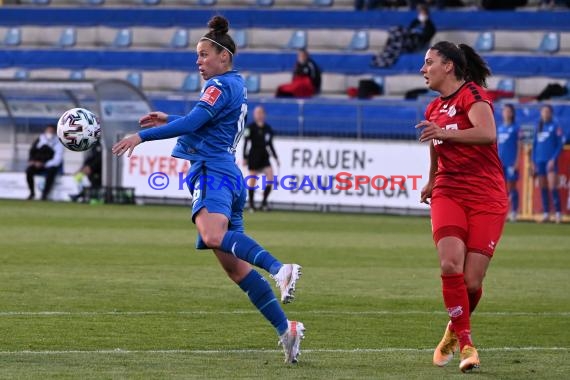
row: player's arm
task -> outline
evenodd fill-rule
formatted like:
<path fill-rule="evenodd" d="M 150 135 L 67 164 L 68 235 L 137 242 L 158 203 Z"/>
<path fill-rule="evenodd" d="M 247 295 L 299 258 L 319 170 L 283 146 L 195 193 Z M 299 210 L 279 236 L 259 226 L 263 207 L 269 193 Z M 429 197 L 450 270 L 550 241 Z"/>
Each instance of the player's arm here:
<path fill-rule="evenodd" d="M 243 157 L 244 162 L 246 165 L 249 155 L 250 146 L 249 148 L 250 141 L 250 137 L 251 133 L 250 130 L 250 126 L 248 125 L 245 130 L 244 133 L 244 138 Z"/>
<path fill-rule="evenodd" d="M 149 141 L 166 139 L 188 134 L 197 130 L 209 121 L 213 116 L 208 109 L 196 105 L 189 114 L 184 117 L 178 118 L 164 125 L 153 128 L 146 129 L 132 135 L 126 137 L 114 145 L 111 152 L 119 156 L 125 153 L 130 157 L 135 147 L 145 141 Z"/>
<path fill-rule="evenodd" d="M 493 113 L 489 104 L 481 101 L 473 104 L 468 113 L 469 122 L 473 125 L 473 128 L 463 129 L 445 129 L 433 122 L 425 120 L 419 123 L 416 127 L 424 127 L 419 141 L 424 142 L 433 139 L 473 145 L 488 145 L 493 144 L 496 140 L 496 127 Z"/>
<path fill-rule="evenodd" d="M 422 188 L 420 201 L 423 203 L 429 204 L 429 200 L 432 196 L 432 192 L 435 181 L 435 177 L 437 172 L 438 160 L 438 156 L 432 141 L 430 143 L 430 165 L 428 179 L 428 183 Z"/>
<path fill-rule="evenodd" d="M 269 128 L 268 135 L 269 133 L 269 138 L 267 144 L 273 156 L 278 163 L 279 161 L 279 160 L 275 149 L 273 143 L 273 131 L 270 129 Z"/>

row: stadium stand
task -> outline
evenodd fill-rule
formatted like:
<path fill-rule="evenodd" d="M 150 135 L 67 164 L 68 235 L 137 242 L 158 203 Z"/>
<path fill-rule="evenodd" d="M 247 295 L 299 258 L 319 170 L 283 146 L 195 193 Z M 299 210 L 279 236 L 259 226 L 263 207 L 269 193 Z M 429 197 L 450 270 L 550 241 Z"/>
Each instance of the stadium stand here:
<path fill-rule="evenodd" d="M 295 56 L 293 49 L 307 47 L 323 71 L 322 91 L 317 100 L 347 98 L 347 89 L 357 87 L 360 80 L 372 78 L 382 84 L 383 94 L 379 99 L 402 99 L 409 90 L 426 88 L 419 73 L 424 53 L 403 55 L 393 67 L 379 70 L 370 66 L 371 55 L 384 47 L 389 26 L 407 23 L 415 13 L 406 10 L 367 12 L 352 12 L 353 1 L 319 1 L 315 0 L 273 1 L 264 5 L 256 0 L 212 0 L 209 8 L 200 0 L 147 1 L 141 0 L 51 0 L 48 6 L 24 7 L 6 7 L 0 15 L 0 22 L 4 45 L 2 77 L 15 77 L 16 71 L 25 70 L 31 79 L 71 79 L 74 72 L 74 79 L 98 80 L 104 78 L 128 79 L 157 99 L 170 93 L 191 93 L 200 91 L 201 80 L 193 71 L 195 67 L 194 45 L 207 30 L 204 25 L 214 10 L 222 12 L 231 20 L 232 33 L 239 48 L 234 65 L 243 73 L 252 97 L 271 98 L 279 84 L 288 81 Z M 468 43 L 484 54 L 496 76 L 489 81 L 490 88 L 500 90 L 514 89 L 516 96 L 535 96 L 549 83 L 566 84 L 569 76 L 570 58 L 570 25 L 566 22 L 569 12 L 490 12 L 463 10 L 459 11 L 434 11 L 432 15 L 439 31 L 432 41 L 444 40 Z M 367 122 L 356 135 L 374 135 L 375 123 Z M 89 5 L 88 13 L 79 5 Z M 414 104 L 409 106 L 415 109 L 422 105 Z"/>

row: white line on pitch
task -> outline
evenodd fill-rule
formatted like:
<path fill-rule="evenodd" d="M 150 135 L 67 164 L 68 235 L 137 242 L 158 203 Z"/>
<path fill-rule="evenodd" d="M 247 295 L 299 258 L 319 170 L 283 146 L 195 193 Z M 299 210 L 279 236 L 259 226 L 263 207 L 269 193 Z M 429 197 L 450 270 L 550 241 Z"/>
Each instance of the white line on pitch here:
<path fill-rule="evenodd" d="M 197 311 L 84 311 L 14 311 L 0 311 L 0 317 L 21 316 L 128 316 L 161 315 L 228 315 L 251 314 L 258 314 L 257 310 L 208 311 L 195 310 Z M 371 310 L 367 311 L 325 310 L 310 310 L 306 311 L 297 311 L 298 314 L 340 315 L 380 315 L 446 315 L 447 313 L 443 311 L 409 311 Z M 507 311 L 502 312 L 477 312 L 476 315 L 481 316 L 514 316 L 559 317 L 566 317 L 570 316 L 570 312 L 519 312 L 515 311 L 511 312 Z"/>
<path fill-rule="evenodd" d="M 281 352 L 281 350 L 263 349 L 239 349 L 217 350 L 199 350 L 177 349 L 149 350 L 133 350 L 114 349 L 110 350 L 41 350 L 35 351 L 31 350 L 13 351 L 0 351 L 0 355 L 55 355 L 78 354 L 207 354 L 240 354 L 263 353 L 270 353 Z M 413 352 L 431 352 L 434 348 L 422 348 L 418 349 L 412 348 L 356 348 L 354 349 L 303 349 L 302 353 L 341 353 L 346 354 L 357 353 L 380 353 Z M 570 347 L 491 347 L 489 348 L 480 348 L 480 352 L 506 352 L 529 351 L 570 351 Z"/>

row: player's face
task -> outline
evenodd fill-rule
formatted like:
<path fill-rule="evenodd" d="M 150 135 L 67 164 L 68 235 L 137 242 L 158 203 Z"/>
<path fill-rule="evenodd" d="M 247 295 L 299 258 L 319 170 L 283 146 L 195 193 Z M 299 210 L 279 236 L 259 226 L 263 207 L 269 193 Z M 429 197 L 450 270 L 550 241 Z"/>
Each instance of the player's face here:
<path fill-rule="evenodd" d="M 511 108 L 509 107 L 503 107 L 502 112 L 502 116 L 504 121 L 510 123 L 513 119 L 513 112 Z"/>
<path fill-rule="evenodd" d="M 550 108 L 551 107 L 542 107 L 541 110 L 541 119 L 546 122 L 550 121 L 552 118 L 552 112 Z"/>
<path fill-rule="evenodd" d="M 420 70 L 426 82 L 426 84 L 431 90 L 438 91 L 441 87 L 446 77 L 449 68 L 450 62 L 445 63 L 440 55 L 434 49 L 429 49 L 426 53 L 424 63 Z"/>
<path fill-rule="evenodd" d="M 265 120 L 265 112 L 263 108 L 260 108 L 258 107 L 254 109 L 254 119 L 256 123 L 261 125 L 264 124 Z"/>
<path fill-rule="evenodd" d="M 222 52 L 218 53 L 212 42 L 205 40 L 207 41 L 200 41 L 197 45 L 196 51 L 198 56 L 196 63 L 198 66 L 199 72 L 203 79 L 207 80 L 214 76 L 222 74 L 228 71 L 228 54 L 224 49 Z"/>

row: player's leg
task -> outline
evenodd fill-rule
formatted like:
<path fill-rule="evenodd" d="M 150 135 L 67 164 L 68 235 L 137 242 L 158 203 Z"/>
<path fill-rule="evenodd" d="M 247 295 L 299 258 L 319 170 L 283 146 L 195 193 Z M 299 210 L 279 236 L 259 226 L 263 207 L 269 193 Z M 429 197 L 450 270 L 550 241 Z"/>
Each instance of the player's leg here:
<path fill-rule="evenodd" d="M 252 212 L 256 210 L 255 205 L 254 198 L 255 192 L 255 188 L 257 181 L 255 177 L 258 173 L 257 171 L 250 168 L 249 173 L 249 177 L 247 181 L 248 191 L 248 196 L 250 211 L 253 211 Z"/>
<path fill-rule="evenodd" d="M 464 270 L 464 275 L 469 301 L 469 314 L 471 315 L 477 306 L 482 296 L 482 285 L 491 259 L 501 237 L 505 222 L 505 218 L 508 212 L 508 205 L 499 203 L 490 207 L 490 204 L 470 205 L 468 214 L 469 234 L 466 244 L 468 252 L 465 259 Z M 480 363 L 477 351 L 472 343 L 461 347 L 461 354 L 460 369 L 465 372 L 479 367 Z"/>
<path fill-rule="evenodd" d="M 540 162 L 535 164 L 536 170 L 536 174 L 538 178 L 538 182 L 540 190 L 542 207 L 543 211 L 543 217 L 538 222 L 546 222 L 549 220 L 550 206 L 549 193 L 547 177 L 546 163 Z"/>
<path fill-rule="evenodd" d="M 242 216 L 246 195 L 244 187 L 236 185 L 232 188 L 218 186 L 215 177 L 209 185 L 201 189 L 195 184 L 193 204 L 193 218 L 198 230 L 197 249 L 217 249 L 234 256 L 252 265 L 262 268 L 272 275 L 281 290 L 281 302 L 286 303 L 293 301 L 297 281 L 301 273 L 301 267 L 296 264 L 283 264 L 260 245 L 255 240 L 243 233 L 243 228 L 238 228 L 243 222 Z M 231 220 L 232 228 L 228 228 L 228 220 Z"/>
<path fill-rule="evenodd" d="M 555 167 L 551 170 L 547 172 L 547 184 L 551 194 L 553 207 L 555 211 L 555 222 L 560 224 L 561 220 L 561 206 L 560 195 L 558 187 L 558 180 L 557 167 Z"/>
<path fill-rule="evenodd" d="M 442 284 L 442 292 L 445 306 L 448 312 L 450 319 L 443 337 L 433 353 L 433 364 L 443 366 L 449 363 L 458 347 L 458 341 L 464 346 L 470 342 L 469 302 L 465 283 L 463 270 L 466 250 L 465 242 L 467 234 L 467 219 L 462 207 L 454 201 L 443 197 L 433 197 L 431 204 L 431 209 L 433 236 L 439 256 Z"/>
<path fill-rule="evenodd" d="M 268 211 L 268 206 L 267 201 L 268 197 L 272 190 L 272 185 L 274 178 L 273 170 L 271 166 L 270 165 L 265 167 L 262 171 L 266 178 L 266 182 L 267 184 L 264 189 L 263 198 L 261 208 L 264 211 Z"/>

